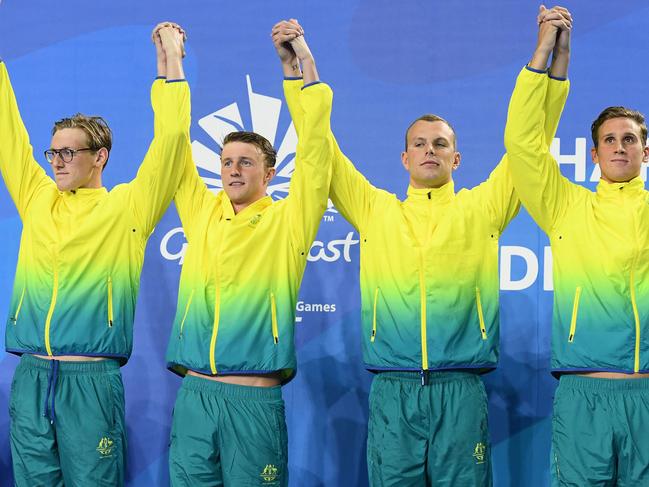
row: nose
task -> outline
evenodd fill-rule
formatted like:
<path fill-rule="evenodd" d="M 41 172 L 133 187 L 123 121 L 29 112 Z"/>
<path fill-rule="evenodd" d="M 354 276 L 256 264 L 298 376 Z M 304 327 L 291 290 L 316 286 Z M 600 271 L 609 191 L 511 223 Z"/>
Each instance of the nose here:
<path fill-rule="evenodd" d="M 432 142 L 429 144 L 428 145 L 426 149 L 426 152 L 432 155 L 434 155 L 434 146 Z"/>
<path fill-rule="evenodd" d="M 622 141 L 617 141 L 616 143 L 615 152 L 618 153 L 625 153 L 626 151 L 624 145 Z"/>
<path fill-rule="evenodd" d="M 65 166 L 65 163 L 62 158 L 58 153 L 55 153 L 51 162 L 52 165 L 58 168 L 61 168 Z"/>

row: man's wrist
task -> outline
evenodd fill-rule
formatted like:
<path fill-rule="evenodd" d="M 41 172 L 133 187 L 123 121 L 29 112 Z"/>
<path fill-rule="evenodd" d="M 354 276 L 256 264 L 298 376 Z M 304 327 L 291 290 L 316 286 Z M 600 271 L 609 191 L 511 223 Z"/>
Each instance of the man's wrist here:
<path fill-rule="evenodd" d="M 172 52 L 169 52 L 165 51 L 166 61 L 166 63 L 178 62 L 182 60 L 183 56 L 182 57 L 182 52 L 178 52 L 174 49 Z"/>
<path fill-rule="evenodd" d="M 313 56 L 310 53 L 309 55 L 304 58 L 305 59 L 300 59 L 300 62 L 302 63 L 303 69 L 304 67 L 305 66 L 310 66 L 315 65 L 315 61 Z"/>

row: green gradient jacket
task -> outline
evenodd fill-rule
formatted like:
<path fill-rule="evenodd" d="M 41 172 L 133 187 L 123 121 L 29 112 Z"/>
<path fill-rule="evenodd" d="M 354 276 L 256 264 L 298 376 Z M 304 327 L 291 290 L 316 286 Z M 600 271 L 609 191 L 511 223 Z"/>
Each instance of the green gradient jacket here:
<path fill-rule="evenodd" d="M 183 374 L 189 369 L 207 374 L 254 374 L 281 371 L 285 382 L 293 378 L 296 368 L 294 337 L 295 307 L 308 253 L 327 205 L 330 177 L 331 145 L 328 139 L 332 92 L 325 83 L 307 86 L 300 94 L 298 104 L 303 114 L 295 161 L 295 170 L 291 178 L 289 194 L 286 199 L 274 202 L 268 195 L 236 214 L 224 190 L 215 195 L 207 189 L 193 164 L 186 165 L 185 173 L 174 199 L 188 243 L 182 269 L 176 315 L 166 355 L 168 366 L 175 372 Z"/>
<path fill-rule="evenodd" d="M 109 192 L 104 188 L 60 192 L 53 181 L 35 160 L 26 130 L 22 123 L 6 69 L 3 63 L 0 68 L 0 166 L 4 181 L 22 219 L 23 228 L 9 316 L 6 327 L 6 350 L 18 354 L 75 355 L 117 357 L 125 364 L 131 352 L 134 314 L 146 242 L 154 227 L 170 202 L 182 174 L 182 168 L 191 148 L 189 142 L 190 98 L 187 82 L 154 81 L 151 92 L 164 101 L 155 109 L 156 135 L 136 176 L 130 183 L 119 185 Z"/>
<path fill-rule="evenodd" d="M 407 200 L 401 202 L 395 195 L 373 187 L 335 145 L 331 197 L 336 207 L 359 232 L 361 249 L 360 278 L 362 305 L 362 339 L 365 365 L 369 370 L 437 370 L 463 368 L 490 369 L 497 365 L 499 337 L 499 304 L 498 239 L 508 223 L 517 213 L 519 206 L 507 168 L 506 155 L 486 181 L 473 189 L 456 192 L 452 181 L 441 188 L 424 190 L 409 188 Z M 547 102 L 554 117 L 545 125 L 545 145 L 552 140 L 567 94 L 567 84 L 555 81 L 548 90 Z M 294 100 L 297 81 L 287 80 L 285 84 L 286 100 Z"/>
<path fill-rule="evenodd" d="M 543 143 L 539 128 L 546 117 L 543 96 L 549 77 L 526 70 L 520 74 L 510 104 L 505 140 L 510 157 L 510 168 L 515 186 L 525 207 L 550 238 L 553 260 L 554 301 L 552 343 L 552 372 L 577 371 L 649 372 L 649 196 L 640 177 L 625 183 L 609 184 L 601 179 L 595 192 L 571 182 L 561 175 L 557 164 Z"/>

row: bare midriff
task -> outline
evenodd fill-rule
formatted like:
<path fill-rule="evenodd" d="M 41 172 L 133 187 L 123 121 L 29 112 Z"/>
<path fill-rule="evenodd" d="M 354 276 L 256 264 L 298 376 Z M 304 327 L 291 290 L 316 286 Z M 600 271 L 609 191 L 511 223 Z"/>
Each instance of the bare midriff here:
<path fill-rule="evenodd" d="M 649 373 L 640 373 L 628 374 L 616 372 L 593 372 L 589 373 L 577 374 L 585 377 L 599 378 L 610 379 L 636 379 L 649 378 Z"/>
<path fill-rule="evenodd" d="M 235 375 L 209 375 L 200 373 L 189 369 L 186 374 L 193 376 L 209 380 L 231 384 L 238 385 L 258 387 L 273 387 L 281 384 L 280 372 L 275 372 L 268 374 L 257 374 Z"/>
<path fill-rule="evenodd" d="M 107 357 L 74 356 L 68 355 L 55 356 L 41 355 L 34 354 L 34 356 L 42 359 L 49 360 L 54 360 L 70 362 L 82 362 L 93 361 L 91 362 L 101 361 L 107 359 Z"/>

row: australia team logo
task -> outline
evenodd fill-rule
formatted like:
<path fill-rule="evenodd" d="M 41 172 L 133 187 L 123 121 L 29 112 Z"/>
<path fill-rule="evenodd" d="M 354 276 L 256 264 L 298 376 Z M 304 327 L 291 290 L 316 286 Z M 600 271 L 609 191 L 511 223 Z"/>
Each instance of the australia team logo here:
<path fill-rule="evenodd" d="M 250 76 L 246 75 L 248 106 L 250 113 L 251 126 L 244 125 L 240 103 L 235 102 L 206 115 L 198 120 L 198 125 L 208 137 L 209 142 L 204 143 L 197 140 L 192 141 L 193 157 L 203 180 L 211 191 L 216 193 L 222 190 L 220 155 L 223 140 L 228 133 L 243 130 L 256 132 L 269 140 L 277 152 L 276 175 L 270 183 L 267 192 L 274 200 L 283 199 L 288 195 L 290 179 L 295 169 L 295 158 L 298 138 L 293 123 L 289 124 L 285 131 L 279 131 L 280 117 L 283 100 L 254 92 Z M 330 202 L 328 211 L 334 211 Z"/>

